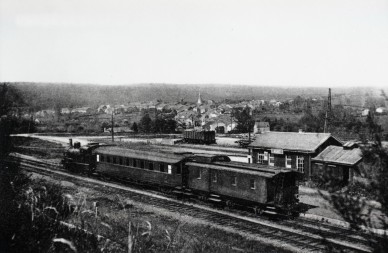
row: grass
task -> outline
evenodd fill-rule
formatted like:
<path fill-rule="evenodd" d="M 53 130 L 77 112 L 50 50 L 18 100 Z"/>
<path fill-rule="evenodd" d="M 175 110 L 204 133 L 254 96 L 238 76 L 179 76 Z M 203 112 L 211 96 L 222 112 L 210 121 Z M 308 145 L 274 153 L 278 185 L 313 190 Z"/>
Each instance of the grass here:
<path fill-rule="evenodd" d="M 12 151 L 20 153 L 27 155 L 34 156 L 41 159 L 62 159 L 66 148 L 61 145 L 57 143 L 47 141 L 36 138 L 26 137 L 12 137 L 12 142 L 14 146 Z"/>
<path fill-rule="evenodd" d="M 102 237 L 99 246 L 105 252 L 116 252 L 127 251 L 129 234 L 132 242 L 132 252 L 255 252 L 288 252 L 287 250 L 264 244 L 234 233 L 212 227 L 211 224 L 206 224 L 196 221 L 185 214 L 172 214 L 144 203 L 137 203 L 131 200 L 125 193 L 118 190 L 106 189 L 92 185 L 79 185 L 79 182 L 72 182 L 75 184 L 64 189 L 72 204 L 73 214 L 65 221 Z"/>

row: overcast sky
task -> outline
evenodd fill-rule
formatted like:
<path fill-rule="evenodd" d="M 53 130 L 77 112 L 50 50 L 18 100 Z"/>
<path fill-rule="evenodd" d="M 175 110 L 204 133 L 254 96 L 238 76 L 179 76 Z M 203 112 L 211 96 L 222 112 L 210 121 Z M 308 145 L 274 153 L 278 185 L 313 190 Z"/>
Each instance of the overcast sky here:
<path fill-rule="evenodd" d="M 135 0 L 0 0 L 0 81 L 27 81 L 117 84 L 148 83 L 202 83 L 301 86 L 383 86 L 388 85 L 388 0 L 251 0 Z"/>

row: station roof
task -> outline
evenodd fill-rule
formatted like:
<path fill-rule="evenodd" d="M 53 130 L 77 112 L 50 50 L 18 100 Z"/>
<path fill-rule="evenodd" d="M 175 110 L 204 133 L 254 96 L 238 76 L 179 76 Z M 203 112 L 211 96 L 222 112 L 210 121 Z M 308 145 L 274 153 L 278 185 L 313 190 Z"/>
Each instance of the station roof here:
<path fill-rule="evenodd" d="M 349 149 L 345 147 L 333 146 L 329 146 L 314 158 L 312 158 L 312 161 L 316 162 L 331 163 L 352 166 L 359 162 L 362 158 L 362 153 L 361 149 L 357 148 Z"/>
<path fill-rule="evenodd" d="M 311 153 L 315 153 L 316 149 L 330 138 L 334 138 L 339 144 L 343 144 L 329 133 L 312 133 L 286 132 L 267 132 L 256 136 L 256 139 L 247 147 L 254 148 L 281 149 L 291 151 L 297 151 Z"/>
<path fill-rule="evenodd" d="M 132 158 L 158 162 L 162 162 L 174 164 L 182 161 L 188 156 L 171 153 L 167 153 L 151 151 L 137 150 L 120 147 L 112 146 L 108 146 L 104 147 L 100 147 L 96 148 L 95 153 L 100 154 L 116 156 Z"/>

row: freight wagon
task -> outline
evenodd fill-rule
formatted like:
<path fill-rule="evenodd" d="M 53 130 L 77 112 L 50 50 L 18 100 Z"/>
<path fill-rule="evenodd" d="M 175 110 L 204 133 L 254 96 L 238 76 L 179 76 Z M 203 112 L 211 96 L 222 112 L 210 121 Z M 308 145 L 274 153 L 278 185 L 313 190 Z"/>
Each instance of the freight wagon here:
<path fill-rule="evenodd" d="M 215 131 L 207 131 L 201 130 L 203 131 L 193 130 L 185 130 L 183 134 L 183 138 L 184 142 L 190 143 L 201 144 L 207 144 L 207 145 L 216 143 L 215 135 Z"/>

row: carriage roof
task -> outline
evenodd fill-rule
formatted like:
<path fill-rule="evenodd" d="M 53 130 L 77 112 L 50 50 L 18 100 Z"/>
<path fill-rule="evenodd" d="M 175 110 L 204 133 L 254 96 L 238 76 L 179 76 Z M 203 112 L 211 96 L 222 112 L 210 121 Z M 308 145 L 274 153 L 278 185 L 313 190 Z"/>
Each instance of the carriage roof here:
<path fill-rule="evenodd" d="M 225 162 L 218 162 L 211 164 L 206 164 L 194 162 L 188 162 L 190 163 L 186 163 L 186 165 L 191 166 L 195 166 L 201 168 L 207 168 L 215 170 L 226 171 L 237 173 L 241 173 L 251 175 L 268 178 L 272 178 L 281 173 L 299 173 L 291 170 L 271 168 L 273 169 L 271 169 L 261 170 L 249 165 L 250 164 L 242 164 L 239 166 L 227 166 L 231 164 L 230 162 L 223 163 Z M 244 166 L 247 165 L 249 166 Z"/>
<path fill-rule="evenodd" d="M 98 154 L 117 156 L 129 158 L 142 159 L 152 161 L 169 163 L 173 164 L 181 162 L 186 159 L 187 155 L 182 155 L 171 153 L 167 153 L 152 151 L 137 150 L 125 148 L 114 146 L 106 146 L 104 147 L 100 147 L 96 148 L 94 152 Z"/>

